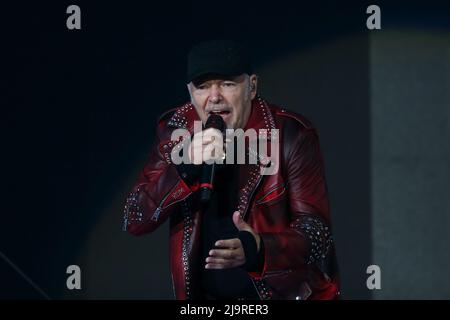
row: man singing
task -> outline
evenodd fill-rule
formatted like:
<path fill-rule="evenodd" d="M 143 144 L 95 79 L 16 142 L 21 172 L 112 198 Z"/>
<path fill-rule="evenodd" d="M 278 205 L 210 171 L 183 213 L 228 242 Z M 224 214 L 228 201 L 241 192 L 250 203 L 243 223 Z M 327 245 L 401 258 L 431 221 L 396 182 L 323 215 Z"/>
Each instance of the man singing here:
<path fill-rule="evenodd" d="M 136 236 L 151 232 L 169 218 L 170 222 L 170 250 L 172 278 L 176 299 L 249 299 L 253 300 L 280 299 L 336 299 L 339 295 L 337 267 L 331 233 L 329 207 L 324 169 L 317 133 L 311 123 L 302 116 L 270 104 L 257 95 L 258 78 L 252 71 L 249 54 L 242 45 L 232 41 L 212 41 L 199 44 L 190 51 L 188 58 L 187 86 L 192 101 L 161 115 L 157 127 L 157 140 L 137 183 L 126 200 L 124 215 L 124 229 Z M 243 150 L 228 142 L 223 129 L 207 125 L 209 118 L 221 116 L 226 132 L 241 128 L 244 133 L 252 129 L 269 141 L 277 143 L 278 148 L 271 148 L 270 162 L 251 147 L 250 139 L 245 140 Z M 212 182 L 207 186 L 212 191 L 205 202 L 200 195 L 204 187 L 205 171 Z M 175 164 L 173 155 L 179 151 L 187 161 Z M 173 132 L 183 128 L 188 134 L 181 138 L 174 138 Z M 277 168 L 266 175 L 264 170 L 275 162 Z M 246 162 L 236 161 L 243 151 Z M 193 130 L 199 123 L 202 130 Z M 228 154 L 234 154 L 230 162 Z"/>

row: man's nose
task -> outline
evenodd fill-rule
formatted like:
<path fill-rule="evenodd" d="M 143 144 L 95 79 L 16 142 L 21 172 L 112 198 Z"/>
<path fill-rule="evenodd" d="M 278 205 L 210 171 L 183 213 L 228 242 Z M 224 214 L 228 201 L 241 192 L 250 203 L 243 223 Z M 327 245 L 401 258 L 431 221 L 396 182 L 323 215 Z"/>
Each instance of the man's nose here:
<path fill-rule="evenodd" d="M 217 103 L 221 101 L 222 99 L 222 97 L 219 86 L 215 85 L 212 85 L 210 89 L 211 90 L 210 93 L 209 99 L 211 103 Z"/>

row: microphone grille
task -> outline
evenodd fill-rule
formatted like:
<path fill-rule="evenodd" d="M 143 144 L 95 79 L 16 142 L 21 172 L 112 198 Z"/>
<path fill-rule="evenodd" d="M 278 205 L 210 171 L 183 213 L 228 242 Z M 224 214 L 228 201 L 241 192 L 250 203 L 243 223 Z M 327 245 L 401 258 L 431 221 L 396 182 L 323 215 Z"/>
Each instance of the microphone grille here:
<path fill-rule="evenodd" d="M 212 128 L 218 129 L 219 131 L 224 132 L 226 127 L 223 119 L 220 115 L 212 114 L 211 114 L 208 118 L 205 125 L 205 129 Z"/>

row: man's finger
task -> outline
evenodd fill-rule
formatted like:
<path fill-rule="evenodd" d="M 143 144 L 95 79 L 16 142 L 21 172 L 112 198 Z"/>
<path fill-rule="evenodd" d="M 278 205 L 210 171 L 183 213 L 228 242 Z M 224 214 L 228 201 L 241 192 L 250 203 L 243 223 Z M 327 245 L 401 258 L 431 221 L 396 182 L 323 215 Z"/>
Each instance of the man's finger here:
<path fill-rule="evenodd" d="M 209 161 L 208 160 L 212 162 L 213 161 L 221 159 L 225 159 L 224 158 L 225 153 L 220 149 L 210 150 L 212 149 L 206 149 L 204 150 L 203 151 L 203 161 L 205 162 Z M 210 164 L 209 162 L 208 164 Z"/>
<path fill-rule="evenodd" d="M 237 254 L 237 250 L 233 249 L 212 249 L 214 250 L 210 250 L 209 255 L 213 257 L 216 257 L 226 259 L 234 259 L 238 256 Z"/>
<path fill-rule="evenodd" d="M 237 238 L 232 238 L 234 239 L 220 240 L 216 241 L 215 246 L 221 248 L 238 248 L 242 246 L 241 241 Z"/>
<path fill-rule="evenodd" d="M 219 264 L 226 265 L 241 264 L 245 263 L 245 257 L 243 256 L 236 257 L 235 259 L 227 259 L 216 257 L 212 257 L 210 256 L 205 259 L 206 264 Z"/>
<path fill-rule="evenodd" d="M 207 269 L 222 269 L 229 268 L 229 266 L 226 266 L 222 264 L 206 264 L 205 267 Z"/>
<path fill-rule="evenodd" d="M 239 260 L 230 260 L 229 262 L 221 263 L 207 263 L 205 266 L 206 269 L 221 269 L 237 267 L 242 265 L 246 262 L 245 261 Z"/>
<path fill-rule="evenodd" d="M 231 263 L 233 261 L 227 259 L 215 257 L 209 257 L 204 261 L 208 264 L 219 264 L 226 265 Z"/>
<path fill-rule="evenodd" d="M 203 137 L 216 136 L 222 136 L 222 135 L 221 131 L 215 128 L 209 128 L 207 129 L 202 131 Z"/>

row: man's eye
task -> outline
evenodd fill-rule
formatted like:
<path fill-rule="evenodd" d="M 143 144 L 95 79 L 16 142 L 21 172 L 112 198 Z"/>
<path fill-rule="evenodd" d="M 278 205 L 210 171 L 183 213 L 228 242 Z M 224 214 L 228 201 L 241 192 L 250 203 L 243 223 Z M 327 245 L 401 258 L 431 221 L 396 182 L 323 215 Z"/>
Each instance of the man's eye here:
<path fill-rule="evenodd" d="M 235 83 L 233 82 L 226 82 L 222 83 L 223 86 L 228 87 L 234 87 L 235 85 Z"/>
<path fill-rule="evenodd" d="M 200 90 L 206 89 L 207 87 L 207 85 L 205 84 L 200 84 L 202 85 L 198 85 L 196 88 Z"/>

